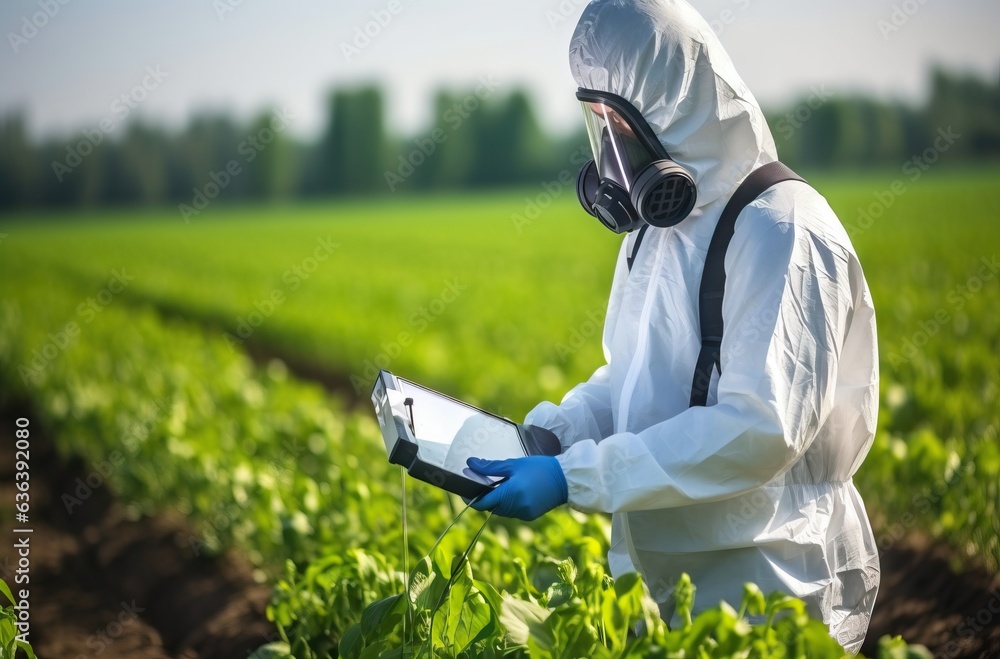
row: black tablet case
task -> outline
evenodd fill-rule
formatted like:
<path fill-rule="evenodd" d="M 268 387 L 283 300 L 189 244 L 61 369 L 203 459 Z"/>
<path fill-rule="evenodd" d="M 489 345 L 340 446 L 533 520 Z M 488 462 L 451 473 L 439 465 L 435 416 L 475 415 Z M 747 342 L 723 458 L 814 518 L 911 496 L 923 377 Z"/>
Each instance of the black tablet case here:
<path fill-rule="evenodd" d="M 392 373 L 384 370 L 377 375 L 372 394 L 372 399 L 390 462 L 404 467 L 413 477 L 469 499 L 478 497 L 493 487 L 418 459 L 418 445 L 408 439 L 407 420 L 393 414 L 391 406 L 388 402 L 387 390 L 399 390 L 398 383 Z M 526 455 L 557 455 L 562 451 L 558 439 L 551 431 L 540 427 L 517 424 L 482 410 L 478 411 L 515 426 Z M 468 404 L 436 391 L 435 393 L 470 407 Z"/>

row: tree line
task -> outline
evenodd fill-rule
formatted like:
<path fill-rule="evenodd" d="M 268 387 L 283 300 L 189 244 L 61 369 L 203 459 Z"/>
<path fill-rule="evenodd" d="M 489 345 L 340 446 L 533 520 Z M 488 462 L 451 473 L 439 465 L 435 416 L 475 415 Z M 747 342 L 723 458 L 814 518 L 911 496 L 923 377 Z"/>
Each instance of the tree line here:
<path fill-rule="evenodd" d="M 890 103 L 860 96 L 836 96 L 819 89 L 813 91 L 792 109 L 767 115 L 782 160 L 791 165 L 807 169 L 854 167 L 859 168 L 890 166 L 903 168 L 916 159 L 943 159 L 944 154 L 928 155 L 932 151 L 941 151 L 942 135 L 947 136 L 947 161 L 954 163 L 978 163 L 997 160 L 1000 155 L 1000 82 L 995 84 L 970 75 L 956 75 L 939 69 L 932 72 L 929 98 L 921 108 L 899 103 Z"/>
<path fill-rule="evenodd" d="M 176 204 L 185 216 L 196 215 L 213 199 L 263 201 L 535 185 L 577 169 L 589 150 L 582 126 L 568 135 L 549 135 L 539 124 L 529 95 L 523 89 L 501 94 L 488 78 L 465 92 L 441 91 L 434 96 L 434 123 L 417 135 L 397 136 L 387 128 L 384 96 L 376 86 L 336 90 L 329 98 L 326 124 L 320 138 L 311 143 L 296 139 L 288 129 L 295 120 L 284 108 L 265 112 L 244 125 L 223 114 L 196 115 L 182 130 L 172 130 L 135 118 L 117 123 L 112 116 L 67 138 L 36 141 L 29 138 L 25 116 L 18 112 L 0 119 L 0 208 Z M 957 163 L 989 162 L 1000 158 L 1000 85 L 976 77 L 934 70 L 928 98 L 920 107 L 859 96 L 843 96 L 813 89 L 791 108 L 766 113 L 782 160 L 799 169 L 900 167 L 934 149 L 945 131 L 949 135 L 947 161 Z"/>

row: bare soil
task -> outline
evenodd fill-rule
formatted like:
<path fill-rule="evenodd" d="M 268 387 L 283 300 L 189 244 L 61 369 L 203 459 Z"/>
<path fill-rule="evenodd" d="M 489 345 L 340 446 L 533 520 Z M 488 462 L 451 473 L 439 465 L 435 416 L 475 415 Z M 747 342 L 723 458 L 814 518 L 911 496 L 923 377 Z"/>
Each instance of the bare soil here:
<path fill-rule="evenodd" d="M 277 635 L 263 613 L 271 590 L 253 580 L 250 564 L 234 553 L 218 556 L 199 555 L 197 536 L 192 526 L 179 516 L 167 515 L 130 519 L 124 505 L 102 484 L 69 513 L 61 496 L 75 496 L 80 482 L 95 474 L 78 459 L 64 460 L 52 450 L 52 446 L 35 425 L 31 426 L 29 523 L 15 526 L 30 528 L 29 640 L 40 659 L 76 659 L 99 656 L 106 659 L 180 657 L 188 659 L 244 657 Z M 15 584 L 19 558 L 13 544 L 24 535 L 14 536 L 13 441 L 5 441 L 0 461 L 0 519 L 3 523 L 0 574 L 16 593 L 26 586 Z M 3 414 L 0 425 L 13 438 L 13 415 Z"/>
<path fill-rule="evenodd" d="M 961 572 L 954 571 L 952 565 L 956 563 L 954 553 L 949 547 L 918 536 L 909 536 L 880 555 L 882 571 L 881 584 L 863 654 L 874 657 L 877 640 L 884 634 L 900 635 L 909 642 L 923 644 L 937 657 L 947 658 L 964 657 L 1000 658 L 1000 575 L 993 574 L 980 567 L 967 567 Z"/>
<path fill-rule="evenodd" d="M 164 657 L 204 658 L 243 657 L 277 636 L 264 614 L 270 588 L 253 580 L 251 566 L 236 553 L 219 556 L 197 555 L 197 532 L 183 518 L 170 514 L 131 519 L 106 486 L 101 486 L 69 515 L 61 499 L 92 473 L 79 459 L 66 460 L 56 455 L 50 442 L 33 427 L 31 461 L 31 639 L 39 658 L 132 657 L 140 659 Z M 885 635 L 902 635 L 908 642 L 923 644 L 937 657 L 957 658 L 1000 657 L 1000 576 L 974 566 L 955 572 L 955 553 L 945 545 L 915 535 L 900 540 L 881 554 L 882 576 L 879 594 L 863 654 L 875 657 L 878 639 Z M 13 548 L 13 448 L 0 454 L 0 521 L 4 538 L 0 556 L 0 575 L 13 587 L 17 556 Z M 285 360 L 291 372 L 301 378 L 319 382 L 356 406 L 361 400 L 347 380 L 299 360 Z M 250 345 L 250 354 L 261 364 L 275 356 L 271 351 Z M 0 429 L 14 429 L 12 414 L 0 414 Z"/>

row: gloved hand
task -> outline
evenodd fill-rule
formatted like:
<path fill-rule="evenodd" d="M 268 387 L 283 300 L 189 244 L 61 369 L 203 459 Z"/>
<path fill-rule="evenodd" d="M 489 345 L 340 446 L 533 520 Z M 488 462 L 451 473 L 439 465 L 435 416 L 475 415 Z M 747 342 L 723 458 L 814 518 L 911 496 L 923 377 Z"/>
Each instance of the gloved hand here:
<path fill-rule="evenodd" d="M 466 463 L 474 472 L 487 476 L 499 476 L 507 478 L 471 505 L 477 510 L 493 512 L 498 515 L 530 521 L 568 501 L 568 485 L 560 464 L 556 458 L 548 456 L 530 456 L 521 458 L 502 460 L 485 460 L 471 457 Z"/>

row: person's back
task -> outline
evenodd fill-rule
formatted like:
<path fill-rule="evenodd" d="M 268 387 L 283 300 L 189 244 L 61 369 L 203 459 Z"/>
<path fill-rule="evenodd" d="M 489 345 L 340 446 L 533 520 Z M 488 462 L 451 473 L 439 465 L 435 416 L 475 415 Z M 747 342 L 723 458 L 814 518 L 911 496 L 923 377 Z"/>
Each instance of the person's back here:
<path fill-rule="evenodd" d="M 800 596 L 847 649 L 858 650 L 867 628 L 879 581 L 878 553 L 861 499 L 851 481 L 873 440 L 877 416 L 878 382 L 874 311 L 858 259 L 842 226 L 823 198 L 806 183 L 789 181 L 775 185 L 741 212 L 726 255 L 721 372 L 714 371 L 706 407 L 690 406 L 691 384 L 702 341 L 699 329 L 699 288 L 710 241 L 725 204 L 750 173 L 778 158 L 761 110 L 705 21 L 685 2 L 608 0 L 585 7 L 570 47 L 570 66 L 581 89 L 620 96 L 638 111 L 671 159 L 687 170 L 697 187 L 697 200 L 689 215 L 674 226 L 645 227 L 641 242 L 634 230 L 623 243 L 616 269 L 603 338 L 608 363 L 556 405 L 542 402 L 524 422 L 548 428 L 559 437 L 565 452 L 557 458 L 571 507 L 614 513 L 610 562 L 614 574 L 641 571 L 668 622 L 673 614 L 672 585 L 683 571 L 691 575 L 701 606 L 740 602 L 744 582 Z"/>

